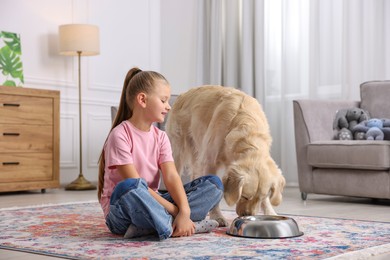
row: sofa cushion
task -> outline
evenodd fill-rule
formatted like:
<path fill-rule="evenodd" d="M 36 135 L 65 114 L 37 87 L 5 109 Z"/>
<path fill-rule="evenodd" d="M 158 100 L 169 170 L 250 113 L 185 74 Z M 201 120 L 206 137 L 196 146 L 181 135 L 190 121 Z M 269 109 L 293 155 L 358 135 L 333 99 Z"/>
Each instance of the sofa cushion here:
<path fill-rule="evenodd" d="M 356 140 L 347 140 L 345 141 L 335 140 L 323 141 L 314 142 L 308 145 L 307 158 L 309 165 L 320 168 L 336 168 L 355 169 L 378 170 L 385 170 L 390 168 L 390 141 L 370 141 L 364 140 L 360 141 Z"/>
<path fill-rule="evenodd" d="M 371 118 L 386 118 L 390 119 L 390 81 L 372 81 L 368 82 L 360 84 L 361 99 L 361 108 L 369 112 Z"/>

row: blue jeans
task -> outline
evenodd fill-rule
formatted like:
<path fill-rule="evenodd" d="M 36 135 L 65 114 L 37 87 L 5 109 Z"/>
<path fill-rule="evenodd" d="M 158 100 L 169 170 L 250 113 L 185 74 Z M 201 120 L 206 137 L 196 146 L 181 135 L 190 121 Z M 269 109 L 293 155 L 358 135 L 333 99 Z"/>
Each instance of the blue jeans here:
<path fill-rule="evenodd" d="M 158 235 L 160 240 L 167 239 L 172 233 L 172 225 L 173 217 L 167 212 L 165 208 L 154 199 L 149 192 L 147 185 L 144 179 L 126 179 L 117 184 L 110 199 L 110 211 L 106 218 L 106 223 L 111 232 L 115 234 L 125 234 L 130 224 L 140 228 L 151 229 L 155 229 Z M 209 211 L 219 203 L 223 195 L 223 186 L 219 177 L 211 175 L 198 178 L 184 186 L 191 211 L 190 217 L 192 221 L 199 221 L 205 219 Z M 168 192 L 160 195 L 171 202 L 175 203 Z"/>

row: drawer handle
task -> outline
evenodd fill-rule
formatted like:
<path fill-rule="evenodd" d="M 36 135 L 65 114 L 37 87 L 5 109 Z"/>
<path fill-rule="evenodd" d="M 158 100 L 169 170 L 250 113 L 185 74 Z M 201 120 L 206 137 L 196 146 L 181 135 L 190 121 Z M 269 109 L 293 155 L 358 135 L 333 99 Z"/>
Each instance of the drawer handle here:
<path fill-rule="evenodd" d="M 3 133 L 3 136 L 18 136 L 21 134 L 19 133 Z"/>
<path fill-rule="evenodd" d="M 4 103 L 3 106 L 17 107 L 21 106 L 19 105 L 21 104 L 6 103 Z"/>
<path fill-rule="evenodd" d="M 21 163 L 17 162 L 4 162 L 1 164 L 6 165 L 18 165 Z"/>

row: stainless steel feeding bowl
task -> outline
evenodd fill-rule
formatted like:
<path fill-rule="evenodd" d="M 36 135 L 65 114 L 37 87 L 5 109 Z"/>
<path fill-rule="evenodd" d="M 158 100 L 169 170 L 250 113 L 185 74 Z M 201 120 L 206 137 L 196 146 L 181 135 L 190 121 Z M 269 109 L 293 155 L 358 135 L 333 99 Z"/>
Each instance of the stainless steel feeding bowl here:
<path fill-rule="evenodd" d="M 267 239 L 286 238 L 297 237 L 303 235 L 303 232 L 300 231 L 297 223 L 294 219 L 287 217 L 283 216 L 263 215 L 256 215 L 254 216 L 246 216 L 238 217 L 234 219 L 226 233 L 233 236 L 248 238 L 260 238 Z"/>

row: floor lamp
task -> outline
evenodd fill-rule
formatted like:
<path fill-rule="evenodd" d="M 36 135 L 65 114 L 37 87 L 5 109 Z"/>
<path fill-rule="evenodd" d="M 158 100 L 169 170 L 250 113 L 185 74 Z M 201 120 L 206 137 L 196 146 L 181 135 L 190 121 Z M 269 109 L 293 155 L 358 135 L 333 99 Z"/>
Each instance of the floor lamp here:
<path fill-rule="evenodd" d="M 59 26 L 59 47 L 61 55 L 76 56 L 78 57 L 78 80 L 79 102 L 79 134 L 80 138 L 79 149 L 80 170 L 78 178 L 64 188 L 67 190 L 92 190 L 97 187 L 84 178 L 82 171 L 83 171 L 82 154 L 82 110 L 81 87 L 81 56 L 88 56 L 97 55 L 100 53 L 99 42 L 99 29 L 97 26 L 84 24 L 67 24 Z"/>

